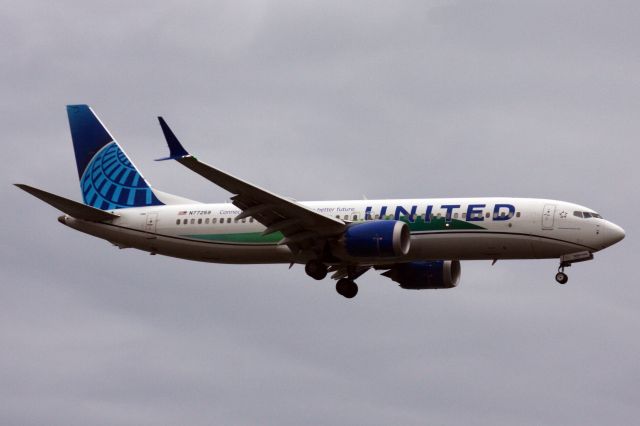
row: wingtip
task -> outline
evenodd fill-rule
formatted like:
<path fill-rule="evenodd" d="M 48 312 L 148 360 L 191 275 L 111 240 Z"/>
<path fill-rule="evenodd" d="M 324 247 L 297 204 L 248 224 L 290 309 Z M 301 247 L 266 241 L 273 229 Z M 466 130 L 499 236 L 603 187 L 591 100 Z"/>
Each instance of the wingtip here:
<path fill-rule="evenodd" d="M 157 116 L 166 141 L 170 151 L 169 157 L 156 160 L 159 161 L 171 159 L 177 159 L 188 156 L 190 155 L 182 145 L 164 119 L 160 116 Z"/>

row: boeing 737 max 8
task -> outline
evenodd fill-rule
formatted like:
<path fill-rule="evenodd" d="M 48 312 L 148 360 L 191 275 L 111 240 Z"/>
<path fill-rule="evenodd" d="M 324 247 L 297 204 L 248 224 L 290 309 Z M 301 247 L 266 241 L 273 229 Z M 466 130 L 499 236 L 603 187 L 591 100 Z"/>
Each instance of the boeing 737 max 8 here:
<path fill-rule="evenodd" d="M 460 260 L 484 259 L 489 260 L 558 258 L 560 262 L 556 278 L 561 285 L 569 280 L 563 269 L 573 263 L 593 259 L 593 254 L 623 239 L 625 235 L 622 228 L 604 219 L 592 209 L 568 202 L 543 199 L 491 197 L 487 198 L 405 199 L 299 202 L 268 191 L 201 162 L 187 152 L 161 117 L 159 121 L 170 151 L 169 159 L 176 161 L 233 194 L 230 204 L 209 204 L 196 202 L 156 190 L 150 186 L 88 105 L 70 105 L 67 110 L 84 204 L 23 184 L 17 186 L 63 212 L 58 220 L 69 227 L 106 240 L 121 248 L 135 248 L 157 254 L 205 262 L 246 264 L 257 263 L 304 264 L 306 273 L 319 281 L 331 273 L 338 293 L 347 298 L 353 298 L 359 290 L 354 280 L 370 269 L 380 270 L 405 289 L 453 288 L 460 282 Z"/>

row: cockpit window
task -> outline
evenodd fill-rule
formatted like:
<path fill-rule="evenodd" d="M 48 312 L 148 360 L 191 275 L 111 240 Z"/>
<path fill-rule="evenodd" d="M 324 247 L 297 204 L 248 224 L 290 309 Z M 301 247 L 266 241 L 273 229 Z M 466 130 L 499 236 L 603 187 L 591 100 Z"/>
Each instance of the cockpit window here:
<path fill-rule="evenodd" d="M 575 211 L 573 212 L 574 216 L 582 218 L 597 218 L 602 219 L 602 216 L 597 213 L 593 212 L 585 212 Z"/>

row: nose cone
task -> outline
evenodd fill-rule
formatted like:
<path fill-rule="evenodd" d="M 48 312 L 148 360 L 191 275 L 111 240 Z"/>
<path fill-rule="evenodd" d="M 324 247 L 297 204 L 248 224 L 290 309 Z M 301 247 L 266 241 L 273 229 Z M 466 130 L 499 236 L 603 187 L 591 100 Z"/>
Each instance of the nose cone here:
<path fill-rule="evenodd" d="M 619 226 L 610 222 L 609 222 L 606 229 L 606 234 L 605 236 L 607 245 L 609 246 L 614 244 L 620 241 L 625 238 L 625 233 L 623 229 Z"/>

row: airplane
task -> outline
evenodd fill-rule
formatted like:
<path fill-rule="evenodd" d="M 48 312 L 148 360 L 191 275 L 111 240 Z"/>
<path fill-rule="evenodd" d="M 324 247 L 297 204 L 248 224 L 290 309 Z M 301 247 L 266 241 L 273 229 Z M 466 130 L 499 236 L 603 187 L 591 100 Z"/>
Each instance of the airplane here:
<path fill-rule="evenodd" d="M 156 254 L 196 261 L 235 264 L 302 264 L 310 277 L 322 281 L 330 272 L 338 293 L 349 300 L 358 294 L 356 279 L 372 268 L 407 290 L 456 288 L 460 280 L 462 260 L 543 259 L 559 258 L 559 266 L 555 279 L 560 285 L 569 281 L 564 269 L 575 263 L 594 259 L 593 254 L 622 240 L 626 235 L 621 227 L 604 219 L 591 208 L 559 200 L 502 197 L 317 201 L 301 202 L 269 191 L 202 162 L 186 150 L 162 117 L 158 118 L 170 155 L 157 161 L 174 160 L 232 194 L 231 203 L 213 204 L 198 202 L 163 192 L 151 187 L 89 105 L 67 105 L 67 111 L 83 199 L 80 203 L 25 184 L 15 185 L 64 213 L 58 219 L 61 224 L 108 241 L 119 248 L 133 248 Z"/>

